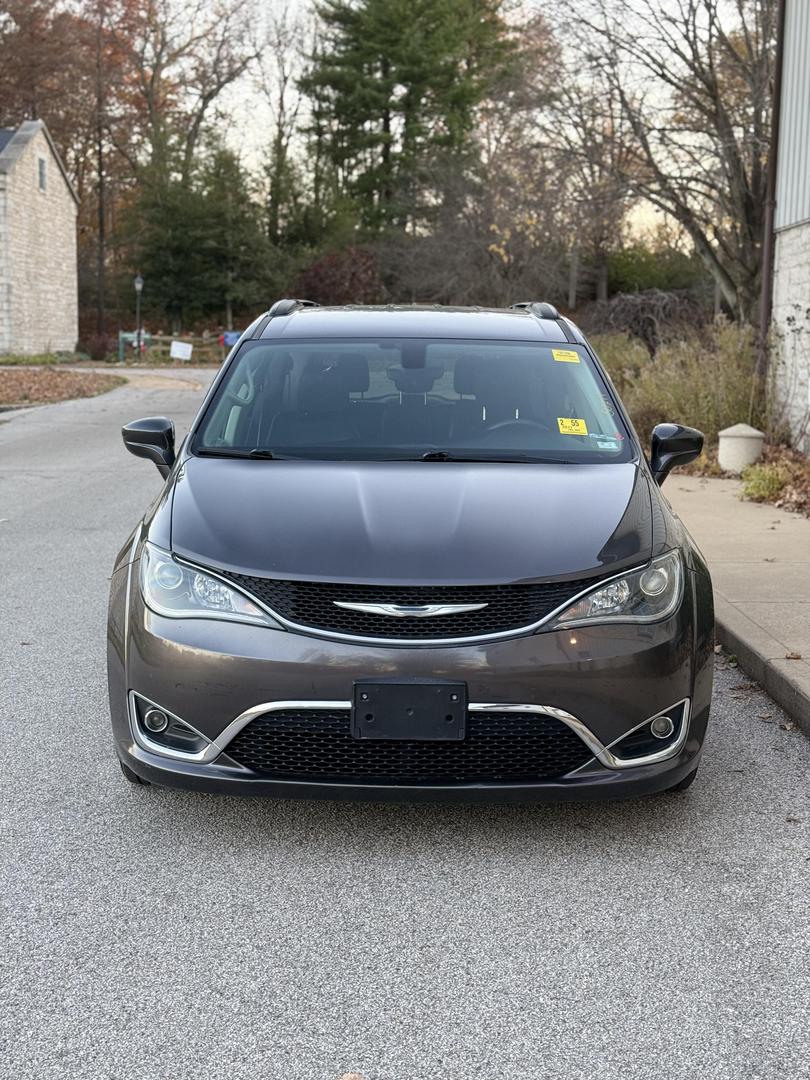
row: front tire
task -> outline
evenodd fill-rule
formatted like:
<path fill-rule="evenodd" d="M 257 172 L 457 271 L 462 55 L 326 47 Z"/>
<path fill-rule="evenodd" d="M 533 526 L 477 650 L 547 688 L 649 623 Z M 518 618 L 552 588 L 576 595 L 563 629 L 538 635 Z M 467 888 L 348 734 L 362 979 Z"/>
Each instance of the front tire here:
<path fill-rule="evenodd" d="M 119 759 L 119 764 L 124 777 L 130 783 L 137 786 L 151 786 L 149 781 L 142 778 L 121 761 Z"/>
<path fill-rule="evenodd" d="M 695 780 L 697 775 L 698 769 L 696 768 L 678 783 L 671 788 L 667 789 L 667 793 L 674 793 L 684 791 L 691 787 Z"/>

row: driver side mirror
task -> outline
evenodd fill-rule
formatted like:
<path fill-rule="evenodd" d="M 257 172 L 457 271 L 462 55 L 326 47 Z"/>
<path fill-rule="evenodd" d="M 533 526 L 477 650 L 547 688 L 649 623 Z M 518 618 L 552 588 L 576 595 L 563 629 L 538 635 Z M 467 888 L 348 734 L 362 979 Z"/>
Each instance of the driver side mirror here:
<path fill-rule="evenodd" d="M 673 423 L 664 423 L 656 426 L 652 432 L 650 465 L 654 478 L 660 487 L 673 467 L 687 464 L 699 458 L 703 448 L 704 437 L 701 432 L 693 428 Z"/>
<path fill-rule="evenodd" d="M 122 427 L 122 436 L 126 449 L 135 456 L 147 458 L 155 463 L 162 477 L 167 478 L 175 459 L 175 435 L 173 422 L 165 417 L 151 417 L 134 421 Z"/>

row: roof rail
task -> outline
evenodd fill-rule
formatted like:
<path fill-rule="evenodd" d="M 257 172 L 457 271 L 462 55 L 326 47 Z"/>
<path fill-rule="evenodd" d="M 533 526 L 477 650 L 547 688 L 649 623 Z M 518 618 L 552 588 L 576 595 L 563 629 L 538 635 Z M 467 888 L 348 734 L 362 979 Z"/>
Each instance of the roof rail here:
<path fill-rule="evenodd" d="M 314 306 L 319 306 L 315 301 L 300 299 L 282 298 L 273 303 L 268 312 L 269 317 L 281 316 L 285 316 L 290 314 L 301 307 Z"/>
<path fill-rule="evenodd" d="M 556 308 L 548 302 L 532 301 L 520 302 L 510 305 L 510 309 L 520 309 L 527 310 L 539 318 L 558 320 L 560 319 L 560 315 Z"/>

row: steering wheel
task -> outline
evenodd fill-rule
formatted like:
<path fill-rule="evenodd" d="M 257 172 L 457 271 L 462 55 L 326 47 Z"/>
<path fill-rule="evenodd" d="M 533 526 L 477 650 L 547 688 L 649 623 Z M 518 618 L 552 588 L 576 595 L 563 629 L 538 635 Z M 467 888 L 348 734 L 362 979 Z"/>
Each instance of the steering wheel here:
<path fill-rule="evenodd" d="M 529 427 L 547 432 L 551 430 L 548 426 L 537 421 L 525 419 L 509 419 L 500 421 L 487 428 L 487 435 L 494 432 L 509 428 L 519 428 Z"/>

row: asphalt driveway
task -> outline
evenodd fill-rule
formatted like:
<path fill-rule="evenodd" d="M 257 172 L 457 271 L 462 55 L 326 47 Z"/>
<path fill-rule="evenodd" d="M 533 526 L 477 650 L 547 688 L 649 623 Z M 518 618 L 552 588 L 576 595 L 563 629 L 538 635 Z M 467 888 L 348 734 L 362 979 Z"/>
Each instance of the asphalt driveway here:
<path fill-rule="evenodd" d="M 333 1080 L 354 1069 L 370 1080 L 681 1080 L 800 1080 L 810 1077 L 810 742 L 787 726 L 782 712 L 736 670 L 720 661 L 713 723 L 697 783 L 683 795 L 601 806 L 534 807 L 388 807 L 242 800 L 130 787 L 119 774 L 109 736 L 104 665 L 107 580 L 116 550 L 161 485 L 157 470 L 124 452 L 117 429 L 128 419 L 162 412 L 187 425 L 200 397 L 200 381 L 186 387 L 135 383 L 95 399 L 0 416 L 0 1078 Z"/>

